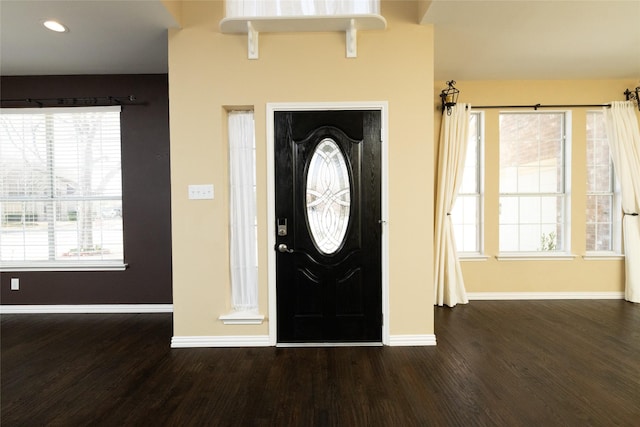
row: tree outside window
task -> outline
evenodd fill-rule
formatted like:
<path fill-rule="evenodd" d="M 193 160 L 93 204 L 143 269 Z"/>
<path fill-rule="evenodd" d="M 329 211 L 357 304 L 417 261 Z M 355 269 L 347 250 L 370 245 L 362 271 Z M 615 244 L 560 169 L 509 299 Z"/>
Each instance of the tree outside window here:
<path fill-rule="evenodd" d="M 5 263 L 27 266 L 35 262 L 77 262 L 123 261 L 121 157 L 120 150 L 120 118 L 119 107 L 77 107 L 50 109 L 4 109 L 0 117 L 0 259 Z"/>
<path fill-rule="evenodd" d="M 500 113 L 500 180 L 499 247 L 501 252 L 565 252 L 569 250 L 565 234 L 568 200 L 565 176 L 566 124 L 566 113 L 536 113 Z"/>

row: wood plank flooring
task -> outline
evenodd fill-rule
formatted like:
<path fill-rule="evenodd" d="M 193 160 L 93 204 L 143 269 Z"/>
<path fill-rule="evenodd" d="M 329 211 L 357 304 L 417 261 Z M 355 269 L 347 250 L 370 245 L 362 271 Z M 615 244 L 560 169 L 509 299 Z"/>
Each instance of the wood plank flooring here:
<path fill-rule="evenodd" d="M 1 426 L 447 426 L 640 426 L 640 306 L 620 300 L 594 301 L 473 301 L 469 305 L 435 309 L 437 347 L 170 349 L 172 321 L 171 314 L 41 315 L 1 315 Z"/>

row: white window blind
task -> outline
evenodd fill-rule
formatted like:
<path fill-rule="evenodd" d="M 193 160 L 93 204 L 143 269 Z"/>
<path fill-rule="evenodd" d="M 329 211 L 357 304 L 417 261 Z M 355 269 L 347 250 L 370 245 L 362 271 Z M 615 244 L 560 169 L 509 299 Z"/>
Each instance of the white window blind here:
<path fill-rule="evenodd" d="M 120 107 L 73 107 L 67 108 L 15 109 L 0 109 L 0 259 L 3 267 L 35 267 L 69 265 L 110 265 L 123 264 L 122 190 L 121 165 Z"/>

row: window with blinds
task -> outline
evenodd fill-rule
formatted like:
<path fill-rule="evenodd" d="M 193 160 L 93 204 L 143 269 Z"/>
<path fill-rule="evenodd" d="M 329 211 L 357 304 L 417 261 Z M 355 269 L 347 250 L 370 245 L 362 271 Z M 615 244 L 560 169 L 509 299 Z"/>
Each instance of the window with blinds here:
<path fill-rule="evenodd" d="M 121 170 L 120 107 L 73 107 L 69 108 L 0 109 L 0 260 L 4 268 L 41 268 L 74 265 L 97 268 L 123 265 L 122 183 Z"/>

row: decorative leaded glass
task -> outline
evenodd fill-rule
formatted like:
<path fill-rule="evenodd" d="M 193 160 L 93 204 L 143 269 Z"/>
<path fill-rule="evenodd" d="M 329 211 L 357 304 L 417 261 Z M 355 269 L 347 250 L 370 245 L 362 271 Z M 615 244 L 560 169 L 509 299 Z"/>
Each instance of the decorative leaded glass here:
<path fill-rule="evenodd" d="M 329 138 L 324 138 L 317 146 L 312 156 L 307 174 L 306 187 L 306 206 L 307 218 L 312 237 L 318 249 L 323 253 L 328 255 L 334 253 L 339 249 L 346 234 L 350 213 L 351 195 L 348 168 L 344 157 L 335 141 Z"/>

